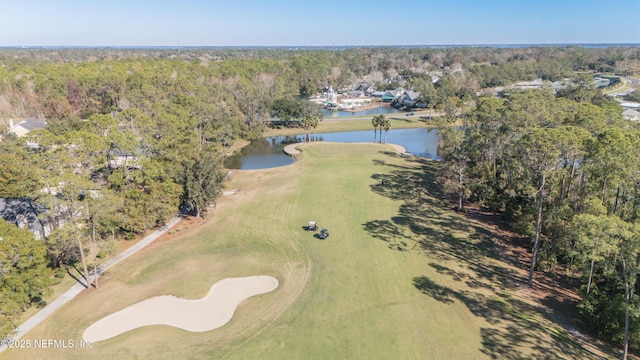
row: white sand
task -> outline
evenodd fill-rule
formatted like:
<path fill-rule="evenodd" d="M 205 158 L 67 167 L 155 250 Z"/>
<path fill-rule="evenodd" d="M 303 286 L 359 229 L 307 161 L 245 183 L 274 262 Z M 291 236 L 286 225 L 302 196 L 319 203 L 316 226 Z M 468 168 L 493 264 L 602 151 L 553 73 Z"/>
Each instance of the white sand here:
<path fill-rule="evenodd" d="M 261 275 L 257 276 L 224 279 L 215 283 L 204 298 L 195 300 L 184 299 L 169 295 L 159 296 L 139 302 L 101 319 L 90 326 L 83 332 L 84 341 L 95 342 L 108 339 L 140 327 L 154 325 L 167 325 L 193 332 L 202 332 L 212 330 L 222 326 L 231 320 L 238 304 L 249 297 L 273 291 L 279 286 L 278 280 L 270 276 Z"/>

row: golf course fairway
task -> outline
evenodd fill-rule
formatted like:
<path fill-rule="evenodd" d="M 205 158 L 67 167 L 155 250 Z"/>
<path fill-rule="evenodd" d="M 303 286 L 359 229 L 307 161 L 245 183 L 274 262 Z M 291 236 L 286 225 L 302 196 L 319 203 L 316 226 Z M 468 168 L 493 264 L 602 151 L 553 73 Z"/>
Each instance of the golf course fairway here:
<path fill-rule="evenodd" d="M 54 339 L 80 341 L 86 328 L 104 317 L 142 301 L 167 294 L 184 299 L 202 299 L 218 280 L 264 274 L 276 278 L 280 284 L 274 291 L 242 300 L 228 324 L 214 330 L 196 333 L 169 326 L 158 325 L 142 327 L 94 344 L 92 348 L 45 348 L 9 349 L 0 355 L 0 359 L 338 359 L 396 359 L 591 358 L 578 341 L 543 314 L 546 310 L 518 296 L 522 270 L 506 260 L 499 228 L 467 214 L 456 213 L 439 186 L 437 176 L 438 162 L 397 155 L 389 145 L 315 143 L 300 145 L 301 153 L 293 165 L 265 170 L 234 171 L 227 187 L 238 192 L 220 199 L 216 210 L 211 209 L 208 220 L 198 227 L 185 228 L 164 237 L 106 272 L 99 289 L 85 291 L 27 334 L 23 340 Z M 317 221 L 319 228 L 328 228 L 331 236 L 322 241 L 304 228 L 310 220 Z"/>

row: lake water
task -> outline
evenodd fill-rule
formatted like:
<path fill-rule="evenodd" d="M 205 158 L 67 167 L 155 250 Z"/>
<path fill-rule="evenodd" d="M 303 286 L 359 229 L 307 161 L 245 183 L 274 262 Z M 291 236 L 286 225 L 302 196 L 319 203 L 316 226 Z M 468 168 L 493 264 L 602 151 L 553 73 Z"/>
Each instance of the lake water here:
<path fill-rule="evenodd" d="M 239 154 L 228 158 L 225 162 L 225 166 L 230 169 L 240 169 L 245 170 L 269 168 L 287 165 L 293 163 L 294 159 L 283 152 L 284 147 L 289 144 L 303 142 L 305 135 L 285 136 L 269 137 L 252 143 L 241 150 Z M 391 129 L 387 135 L 387 142 L 404 146 L 412 154 L 431 159 L 439 159 L 437 151 L 439 138 L 436 130 L 420 128 L 421 129 Z M 374 133 L 372 129 L 365 131 L 344 132 L 317 134 L 317 141 L 342 142 L 373 142 Z"/>
<path fill-rule="evenodd" d="M 382 114 L 391 114 L 404 112 L 392 107 L 380 107 L 372 109 L 357 112 L 337 111 L 331 111 L 323 108 L 323 117 L 326 118 L 336 117 L 353 116 L 362 116 Z"/>

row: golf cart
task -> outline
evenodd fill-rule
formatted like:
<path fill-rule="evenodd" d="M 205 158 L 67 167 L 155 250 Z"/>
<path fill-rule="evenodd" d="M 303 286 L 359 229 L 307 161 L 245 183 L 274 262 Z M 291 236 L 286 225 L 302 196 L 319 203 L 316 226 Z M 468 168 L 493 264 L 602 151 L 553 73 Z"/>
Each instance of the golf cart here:
<path fill-rule="evenodd" d="M 330 236 L 329 235 L 328 230 L 325 228 L 323 228 L 318 235 L 320 239 L 324 240 L 325 239 Z"/>
<path fill-rule="evenodd" d="M 306 229 L 308 231 L 317 231 L 318 229 L 317 223 L 314 221 L 309 221 L 308 225 Z"/>

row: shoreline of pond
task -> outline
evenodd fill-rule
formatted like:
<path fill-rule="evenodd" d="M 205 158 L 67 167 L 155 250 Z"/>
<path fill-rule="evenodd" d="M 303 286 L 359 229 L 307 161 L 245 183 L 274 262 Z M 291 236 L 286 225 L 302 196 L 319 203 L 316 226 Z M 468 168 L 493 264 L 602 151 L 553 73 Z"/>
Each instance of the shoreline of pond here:
<path fill-rule="evenodd" d="M 287 155 L 295 159 L 301 152 L 297 147 L 302 144 L 317 143 L 314 141 L 310 142 L 304 142 L 291 144 L 287 145 L 283 148 L 283 152 Z M 381 143 L 384 145 L 388 145 L 392 147 L 398 154 L 405 156 L 415 156 L 407 151 L 406 147 L 397 144 L 387 143 Z M 361 142 L 357 143 L 350 143 L 353 144 L 381 144 L 379 143 L 366 143 Z M 322 143 L 332 143 L 330 142 L 326 142 L 322 141 Z"/>
<path fill-rule="evenodd" d="M 287 149 L 292 149 L 305 142 L 305 135 L 299 133 L 295 135 L 284 135 L 264 137 L 240 147 L 230 156 L 225 159 L 225 168 L 230 169 L 245 170 L 270 168 L 289 165 L 295 161 L 295 157 L 284 151 L 284 147 L 291 146 Z M 435 128 L 419 127 L 415 128 L 393 129 L 388 132 L 389 138 L 386 144 L 392 146 L 400 146 L 404 147 L 404 152 L 414 156 L 438 160 L 437 150 L 440 139 Z M 314 141 L 348 143 L 371 143 L 371 130 L 349 131 L 326 132 L 308 136 Z M 384 136 L 380 131 L 379 137 Z"/>

